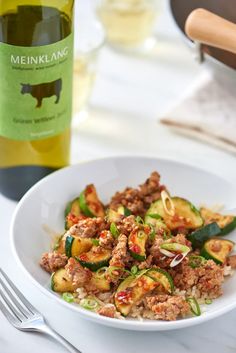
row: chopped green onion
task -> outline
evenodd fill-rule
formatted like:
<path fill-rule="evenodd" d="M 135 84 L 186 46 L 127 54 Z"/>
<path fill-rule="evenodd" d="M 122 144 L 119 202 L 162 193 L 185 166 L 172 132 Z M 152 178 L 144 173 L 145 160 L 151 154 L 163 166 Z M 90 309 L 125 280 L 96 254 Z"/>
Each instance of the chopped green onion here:
<path fill-rule="evenodd" d="M 162 219 L 162 218 L 159 214 L 155 213 L 157 214 L 147 214 L 146 216 L 156 219 Z"/>
<path fill-rule="evenodd" d="M 201 314 L 201 310 L 199 305 L 197 301 L 194 297 L 189 297 L 185 300 L 189 303 L 190 307 L 190 308 L 192 312 L 195 316 L 200 316 Z"/>
<path fill-rule="evenodd" d="M 119 236 L 119 231 L 115 223 L 113 221 L 110 226 L 110 231 L 113 237 L 116 238 Z"/>
<path fill-rule="evenodd" d="M 164 231 L 163 235 L 163 239 L 165 240 L 169 239 L 168 238 L 166 231 Z"/>
<path fill-rule="evenodd" d="M 134 276 L 135 275 L 138 273 L 138 268 L 135 264 L 133 267 L 132 265 L 131 272 Z"/>
<path fill-rule="evenodd" d="M 206 261 L 206 259 L 204 257 L 196 255 L 191 255 L 189 258 L 189 266 L 194 269 L 195 268 L 202 266 Z"/>
<path fill-rule="evenodd" d="M 92 243 L 94 246 L 98 246 L 99 244 L 99 240 L 97 239 L 91 239 Z"/>
<path fill-rule="evenodd" d="M 181 243 L 164 243 L 160 245 L 160 248 L 163 249 L 171 251 L 175 251 L 183 253 L 187 253 L 191 250 L 188 246 L 180 244 Z"/>
<path fill-rule="evenodd" d="M 149 237 L 152 242 L 155 238 L 156 234 L 156 232 L 154 226 L 152 224 L 148 224 L 149 228 L 150 226 L 150 230 Z"/>
<path fill-rule="evenodd" d="M 66 302 L 70 303 L 74 302 L 74 298 L 73 294 L 68 292 L 64 292 L 62 295 L 63 300 L 67 301 Z"/>
<path fill-rule="evenodd" d="M 99 308 L 100 305 L 96 300 L 88 298 L 85 298 L 80 301 L 80 305 L 84 308 L 88 310 L 94 311 Z"/>
<path fill-rule="evenodd" d="M 101 268 L 96 271 L 96 273 L 95 273 L 97 278 L 104 278 L 106 272 L 108 268 L 108 267 L 105 266 Z"/>
<path fill-rule="evenodd" d="M 130 211 L 127 207 L 124 207 L 124 216 L 128 217 L 128 216 L 132 215 L 131 209 Z"/>
<path fill-rule="evenodd" d="M 139 216 L 138 215 L 135 219 L 136 222 L 140 224 L 144 224 L 144 220 Z"/>
<path fill-rule="evenodd" d="M 213 300 L 212 302 L 212 299 L 205 299 L 205 304 L 209 305 L 212 304 Z"/>

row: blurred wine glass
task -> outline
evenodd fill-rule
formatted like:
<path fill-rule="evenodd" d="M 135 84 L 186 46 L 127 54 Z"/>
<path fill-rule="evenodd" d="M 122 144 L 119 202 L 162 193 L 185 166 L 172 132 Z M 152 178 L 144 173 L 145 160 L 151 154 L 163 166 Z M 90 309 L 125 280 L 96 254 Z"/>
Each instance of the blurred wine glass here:
<path fill-rule="evenodd" d="M 78 21 L 78 27 L 76 32 L 75 43 L 74 66 L 73 108 L 74 111 L 72 124 L 74 128 L 78 126 L 78 124 L 87 118 L 89 114 L 88 103 L 95 82 L 98 60 L 100 50 L 104 44 L 105 40 L 105 33 L 101 24 L 94 19 L 89 19 L 88 21 L 86 17 Z"/>
<path fill-rule="evenodd" d="M 114 47 L 120 49 L 130 50 L 141 49 L 141 50 L 150 49 L 157 43 L 153 33 L 158 15 L 160 13 L 161 1 L 159 0 L 97 0 L 97 14 L 106 31 L 108 43 Z"/>

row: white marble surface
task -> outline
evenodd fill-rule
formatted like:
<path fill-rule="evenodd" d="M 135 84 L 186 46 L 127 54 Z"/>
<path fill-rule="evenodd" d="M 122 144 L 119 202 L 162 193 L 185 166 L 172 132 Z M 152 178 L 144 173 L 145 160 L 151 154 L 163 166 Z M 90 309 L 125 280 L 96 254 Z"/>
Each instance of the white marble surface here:
<path fill-rule="evenodd" d="M 72 152 L 72 162 L 114 155 L 143 155 L 160 156 L 186 162 L 212 171 L 235 183 L 236 177 L 236 162 L 233 156 L 209 146 L 175 135 L 157 123 L 157 116 L 179 98 L 188 85 L 201 74 L 201 69 L 192 61 L 192 55 L 182 42 L 166 11 L 160 20 L 158 28 L 159 44 L 157 51 L 151 58 L 126 56 L 114 52 L 106 48 L 102 51 L 98 77 L 91 102 L 92 106 L 89 119 L 83 122 L 73 135 Z M 235 324 L 236 314 L 235 310 L 219 318 L 202 325 L 176 331 L 156 333 L 137 333 L 102 327 L 79 318 L 48 298 L 29 282 L 24 274 L 17 266 L 12 254 L 9 237 L 9 227 L 16 204 L 0 196 L 0 220 L 1 232 L 0 265 L 9 275 L 32 303 L 41 311 L 56 330 L 63 335 L 84 353 L 141 353 L 145 352 L 178 353 L 190 352 L 195 353 L 229 353 L 236 352 L 236 343 Z M 61 347 L 45 337 L 35 334 L 23 333 L 13 328 L 0 313 L 0 353 L 65 352 Z"/>

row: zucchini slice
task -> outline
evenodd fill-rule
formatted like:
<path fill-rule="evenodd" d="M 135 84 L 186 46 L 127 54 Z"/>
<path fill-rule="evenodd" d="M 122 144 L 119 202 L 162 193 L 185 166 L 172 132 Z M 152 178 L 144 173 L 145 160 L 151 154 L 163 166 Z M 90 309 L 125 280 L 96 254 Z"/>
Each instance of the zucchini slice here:
<path fill-rule="evenodd" d="M 167 213 L 164 207 L 162 199 L 159 199 L 152 204 L 149 209 L 148 212 L 149 215 L 158 215 L 162 218 L 169 229 L 172 230 L 176 229 L 180 227 L 184 227 L 188 229 L 197 229 L 203 225 L 203 220 L 201 216 L 199 211 L 187 200 L 179 197 L 171 197 L 174 206 L 174 210 L 175 214 L 171 215 Z"/>
<path fill-rule="evenodd" d="M 67 230 L 72 226 L 75 224 L 72 219 L 77 217 L 81 216 L 81 212 L 79 203 L 79 199 L 78 197 L 76 198 L 67 204 L 64 214 L 65 216 L 65 229 Z"/>
<path fill-rule="evenodd" d="M 145 248 L 148 237 L 148 233 L 147 233 L 143 230 L 142 230 L 138 229 L 140 230 L 135 230 L 130 233 L 128 240 L 128 245 L 129 251 L 132 257 L 137 260 L 140 261 L 144 261 L 146 258 L 146 250 Z"/>
<path fill-rule="evenodd" d="M 156 287 L 157 283 L 155 280 L 150 277 L 144 275 L 140 277 L 135 278 L 131 275 L 124 280 L 119 286 L 115 294 L 114 301 L 116 307 L 119 312 L 124 316 L 128 315 L 133 305 L 135 305 L 143 296 Z"/>
<path fill-rule="evenodd" d="M 172 278 L 166 271 L 157 268 L 153 269 L 152 268 L 137 274 L 135 277 L 131 275 L 121 282 L 116 292 L 114 299 L 115 305 L 118 311 L 124 316 L 128 315 L 133 305 L 134 305 L 146 294 L 154 289 L 155 289 L 160 283 L 167 292 L 172 293 L 174 289 L 174 286 Z"/>
<path fill-rule="evenodd" d="M 174 283 L 172 278 L 170 274 L 164 270 L 156 268 L 152 268 L 154 269 L 151 269 L 145 274 L 161 284 L 165 290 L 169 293 L 173 293 L 174 289 Z"/>
<path fill-rule="evenodd" d="M 221 229 L 221 231 L 219 235 L 225 235 L 229 233 L 235 229 L 236 227 L 236 216 L 232 215 L 222 215 L 218 213 L 213 212 L 210 210 L 206 208 L 201 208 L 200 211 L 201 215 L 207 225 L 213 222 L 216 222 Z"/>
<path fill-rule="evenodd" d="M 215 261 L 218 264 L 223 264 L 225 261 L 230 252 L 232 251 L 234 246 L 234 242 L 224 239 L 212 238 L 205 242 L 201 251 L 201 256 L 202 256 L 207 259 L 211 259 Z"/>
<path fill-rule="evenodd" d="M 53 250 L 61 254 L 64 254 L 65 252 L 65 243 L 64 234 L 60 236 L 59 236 L 56 241 L 53 247 Z"/>
<path fill-rule="evenodd" d="M 65 269 L 63 267 L 52 274 L 51 279 L 51 288 L 53 291 L 62 293 L 65 292 L 73 292 L 77 288 L 68 277 Z"/>
<path fill-rule="evenodd" d="M 83 253 L 78 256 L 75 257 L 80 263 L 83 267 L 88 267 L 91 271 L 95 271 L 102 267 L 107 266 L 111 257 L 111 251 L 107 249 L 101 248 L 100 248 L 98 253 L 97 249 L 98 250 L 96 246 L 94 246 L 89 250 L 91 251 Z"/>
<path fill-rule="evenodd" d="M 221 230 L 216 222 L 209 224 L 193 232 L 187 236 L 188 240 L 190 240 L 194 249 L 197 248 L 201 248 L 204 242 L 208 240 L 210 238 L 220 234 Z"/>
<path fill-rule="evenodd" d="M 90 238 L 86 238 L 74 237 L 69 235 L 69 236 L 66 237 L 65 246 L 65 252 L 67 257 L 74 257 L 86 252 L 87 252 L 92 248 L 93 244 L 92 240 Z"/>
<path fill-rule="evenodd" d="M 95 186 L 93 184 L 89 184 L 91 185 L 86 186 L 85 190 L 81 192 L 79 199 L 79 202 L 80 208 L 84 214 L 85 215 L 89 217 L 104 217 L 105 215 L 104 208 L 100 200 L 99 200 Z"/>
<path fill-rule="evenodd" d="M 95 272 L 94 274 L 93 272 L 92 277 L 90 281 L 90 284 L 94 285 L 99 291 L 105 292 L 110 291 L 110 283 L 104 276 L 102 277 L 98 276 Z"/>
<path fill-rule="evenodd" d="M 131 215 L 132 215 L 132 211 L 127 208 L 128 207 L 123 206 L 119 206 L 117 210 L 118 214 L 122 215 L 126 217 L 127 217 Z"/>
<path fill-rule="evenodd" d="M 165 235 L 167 238 L 171 237 L 171 232 L 163 220 L 158 214 L 152 213 L 152 207 L 151 205 L 145 216 L 144 222 L 146 223 L 144 224 L 148 224 L 153 226 L 156 232 L 157 232 L 161 229 L 163 230 Z"/>
<path fill-rule="evenodd" d="M 108 209 L 106 213 L 106 218 L 108 222 L 113 223 L 117 223 L 121 221 L 122 219 L 122 215 L 116 211 L 112 209 Z"/>

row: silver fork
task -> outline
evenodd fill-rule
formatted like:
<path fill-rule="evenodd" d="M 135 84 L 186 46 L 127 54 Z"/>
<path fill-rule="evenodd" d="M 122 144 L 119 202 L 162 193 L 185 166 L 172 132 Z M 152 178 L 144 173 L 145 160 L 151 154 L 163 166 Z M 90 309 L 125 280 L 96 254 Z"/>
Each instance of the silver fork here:
<path fill-rule="evenodd" d="M 49 335 L 57 341 L 66 348 L 69 352 L 74 353 L 82 353 L 73 346 L 65 339 L 50 327 L 45 321 L 43 316 L 37 310 L 23 295 L 16 287 L 2 269 L 0 267 L 0 309 L 4 315 L 13 326 L 18 329 L 22 331 L 30 331 L 37 332 Z"/>

